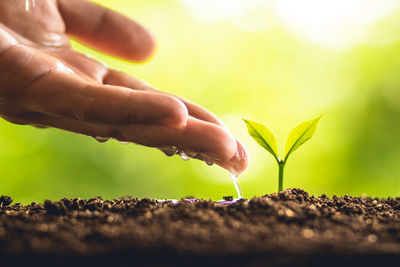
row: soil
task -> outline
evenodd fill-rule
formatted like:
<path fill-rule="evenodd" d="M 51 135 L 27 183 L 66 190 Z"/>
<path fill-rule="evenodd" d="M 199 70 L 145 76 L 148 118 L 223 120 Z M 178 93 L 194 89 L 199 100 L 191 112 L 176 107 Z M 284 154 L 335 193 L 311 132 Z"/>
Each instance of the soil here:
<path fill-rule="evenodd" d="M 228 266 L 381 266 L 398 266 L 400 261 L 400 198 L 377 199 L 368 197 L 334 196 L 330 198 L 324 195 L 315 197 L 300 189 L 290 189 L 279 193 L 233 202 L 231 198 L 225 196 L 225 202 L 215 202 L 208 200 L 189 199 L 178 201 L 164 201 L 126 197 L 112 200 L 104 200 L 98 197 L 87 200 L 76 199 L 63 199 L 56 202 L 46 201 L 42 204 L 33 203 L 27 206 L 18 204 L 11 205 L 12 201 L 9 197 L 0 197 L 0 266 L 185 266 L 189 265 Z"/>

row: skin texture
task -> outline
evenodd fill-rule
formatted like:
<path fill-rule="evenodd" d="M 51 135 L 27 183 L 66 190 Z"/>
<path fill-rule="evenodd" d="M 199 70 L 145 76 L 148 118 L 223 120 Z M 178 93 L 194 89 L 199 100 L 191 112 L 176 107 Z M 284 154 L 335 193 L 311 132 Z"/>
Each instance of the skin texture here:
<path fill-rule="evenodd" d="M 113 138 L 142 145 L 161 148 L 168 154 L 176 150 L 184 151 L 196 158 L 214 162 L 232 172 L 239 174 L 248 167 L 248 155 L 245 149 L 229 132 L 217 117 L 203 108 L 186 100 L 155 89 L 148 84 L 125 73 L 109 69 L 99 62 L 72 50 L 69 43 L 70 36 L 85 44 L 106 53 L 125 59 L 138 62 L 148 59 L 154 51 L 155 45 L 154 37 L 145 28 L 133 21 L 115 12 L 85 0 L 0 0 L 0 116 L 13 123 L 43 127 L 54 127 L 94 137 Z"/>

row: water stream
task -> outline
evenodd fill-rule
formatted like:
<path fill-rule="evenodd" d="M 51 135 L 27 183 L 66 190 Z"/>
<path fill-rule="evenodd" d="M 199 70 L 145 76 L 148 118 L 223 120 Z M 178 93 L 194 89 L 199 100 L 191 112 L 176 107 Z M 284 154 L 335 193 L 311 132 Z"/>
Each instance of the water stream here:
<path fill-rule="evenodd" d="M 243 199 L 243 195 L 242 190 L 239 183 L 238 178 L 238 176 L 232 173 L 230 173 L 230 178 L 231 178 L 237 192 L 238 198 L 239 199 Z"/>

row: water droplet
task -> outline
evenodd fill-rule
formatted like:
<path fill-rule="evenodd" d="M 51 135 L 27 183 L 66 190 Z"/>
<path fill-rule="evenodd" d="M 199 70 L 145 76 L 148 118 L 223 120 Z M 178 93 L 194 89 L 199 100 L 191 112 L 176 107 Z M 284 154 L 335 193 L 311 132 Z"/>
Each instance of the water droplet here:
<path fill-rule="evenodd" d="M 174 155 L 179 153 L 178 149 L 176 147 L 172 146 L 170 147 L 161 147 L 159 148 L 166 156 L 171 157 Z"/>
<path fill-rule="evenodd" d="M 106 142 L 111 138 L 99 137 L 101 136 L 96 136 L 94 139 L 99 142 L 102 143 Z"/>
<path fill-rule="evenodd" d="M 170 157 L 178 153 L 178 151 L 176 150 L 170 149 L 166 149 L 161 151 L 167 156 Z"/>
<path fill-rule="evenodd" d="M 208 166 L 212 166 L 214 163 L 215 162 L 209 159 L 206 159 L 205 161 Z"/>
<path fill-rule="evenodd" d="M 242 199 L 243 197 L 242 191 L 238 180 L 238 176 L 232 173 L 230 173 L 230 177 L 232 180 L 238 195 L 238 199 Z"/>
<path fill-rule="evenodd" d="M 182 160 L 187 161 L 191 158 L 189 156 L 184 153 L 186 152 L 181 151 L 179 154 Z"/>
<path fill-rule="evenodd" d="M 121 144 L 126 145 L 130 144 L 130 142 L 122 141 L 120 141 Z"/>

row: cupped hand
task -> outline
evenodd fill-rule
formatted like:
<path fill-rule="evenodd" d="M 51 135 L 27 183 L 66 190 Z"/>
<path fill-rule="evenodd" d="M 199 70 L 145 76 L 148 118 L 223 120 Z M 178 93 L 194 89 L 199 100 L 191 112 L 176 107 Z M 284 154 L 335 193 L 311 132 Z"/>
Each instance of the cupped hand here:
<path fill-rule="evenodd" d="M 183 152 L 188 155 L 208 162 L 214 162 L 234 173 L 240 173 L 245 170 L 248 164 L 248 155 L 244 147 L 233 137 L 216 116 L 203 108 L 184 99 L 156 90 L 149 85 L 125 73 L 109 69 L 99 62 L 72 50 L 69 43 L 70 36 L 94 48 L 118 57 L 133 61 L 144 61 L 154 52 L 155 42 L 151 34 L 140 25 L 115 12 L 85 0 L 0 0 L 0 116 L 13 123 L 26 124 L 42 127 L 54 127 L 87 135 L 100 139 L 109 138 L 160 148 L 168 155 Z"/>

